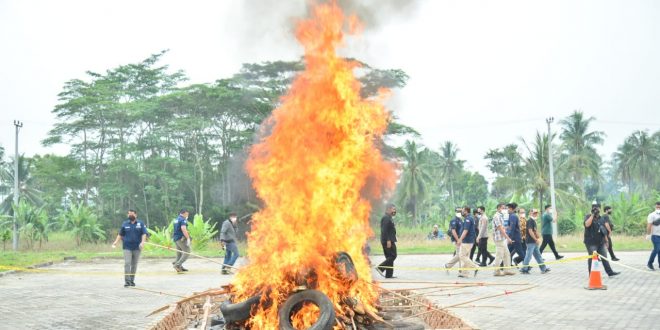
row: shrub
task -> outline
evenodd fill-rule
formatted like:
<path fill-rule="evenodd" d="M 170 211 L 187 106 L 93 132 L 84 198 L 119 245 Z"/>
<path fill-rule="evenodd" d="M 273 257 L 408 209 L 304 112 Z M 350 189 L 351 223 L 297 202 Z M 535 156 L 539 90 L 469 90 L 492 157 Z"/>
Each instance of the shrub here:
<path fill-rule="evenodd" d="M 190 234 L 193 239 L 192 241 L 193 249 L 199 250 L 203 249 L 207 247 L 209 242 L 216 236 L 218 232 L 216 228 L 216 223 L 211 224 L 211 219 L 204 221 L 201 213 L 194 216 L 192 223 L 189 220 L 187 228 Z"/>
<path fill-rule="evenodd" d="M 565 235 L 574 233 L 577 229 L 577 227 L 575 224 L 575 222 L 569 219 L 559 219 L 557 223 L 558 227 L 557 226 L 558 234 L 561 235 Z"/>
<path fill-rule="evenodd" d="M 43 207 L 36 207 L 25 201 L 21 201 L 18 205 L 14 205 L 14 211 L 20 228 L 19 233 L 23 235 L 27 240 L 27 245 L 30 249 L 34 248 L 35 242 L 39 241 L 39 248 L 41 248 L 43 241 L 47 241 L 50 230 L 52 225 Z"/>
<path fill-rule="evenodd" d="M 195 250 L 201 250 L 206 248 L 211 240 L 217 235 L 216 224 L 211 224 L 211 220 L 204 221 L 202 215 L 197 214 L 192 221 L 188 221 L 187 229 L 191 237 L 193 238 L 192 243 L 192 248 Z M 173 248 L 175 245 L 172 238 L 174 227 L 174 220 L 169 225 L 161 228 L 155 228 L 155 230 L 147 229 L 151 235 L 149 239 L 151 243 Z M 159 249 L 156 247 L 150 246 L 150 249 Z"/>
<path fill-rule="evenodd" d="M 88 207 L 80 203 L 79 204 L 71 206 L 69 210 L 61 211 L 60 220 L 62 224 L 62 228 L 74 235 L 77 245 L 80 246 L 83 242 L 95 243 L 101 240 L 105 239 L 106 235 L 95 213 Z"/>
<path fill-rule="evenodd" d="M 170 224 L 161 228 L 156 227 L 155 226 L 153 230 L 149 228 L 147 229 L 150 234 L 149 241 L 151 243 L 171 248 L 174 248 L 174 243 L 172 239 L 173 227 L 173 222 L 170 222 Z M 147 244 L 145 244 L 147 250 L 151 250 L 160 249 L 160 248 Z"/>

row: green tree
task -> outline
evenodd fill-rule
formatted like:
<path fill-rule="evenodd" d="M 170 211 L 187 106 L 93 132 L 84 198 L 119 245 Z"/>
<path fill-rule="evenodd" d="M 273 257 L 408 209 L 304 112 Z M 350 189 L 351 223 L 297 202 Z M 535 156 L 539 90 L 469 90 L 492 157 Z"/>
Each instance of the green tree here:
<path fill-rule="evenodd" d="M 421 148 L 413 141 L 407 140 L 400 151 L 400 155 L 404 164 L 401 179 L 399 194 L 399 200 L 412 214 L 413 225 L 418 225 L 419 207 L 426 197 L 428 193 L 429 185 L 431 181 L 432 166 L 430 152 L 427 148 Z"/>
<path fill-rule="evenodd" d="M 35 188 L 34 179 L 31 173 L 33 168 L 31 159 L 19 156 L 18 163 L 18 178 L 19 200 L 25 200 L 34 205 L 42 205 L 41 192 Z M 13 214 L 13 204 L 14 194 L 13 190 L 14 186 L 14 174 L 15 176 L 14 160 L 9 163 L 5 163 L 5 167 L 0 170 L 0 176 L 3 182 L 6 182 L 12 191 L 6 197 L 0 205 L 0 212 L 3 214 Z"/>
<path fill-rule="evenodd" d="M 523 175 L 523 158 L 519 151 L 517 144 L 511 144 L 502 148 L 490 149 L 484 157 L 489 161 L 487 165 L 488 169 L 496 175 L 496 177 L 493 183 L 492 192 L 493 196 L 498 199 L 510 199 L 517 190 L 517 187 L 520 183 L 521 176 Z"/>
<path fill-rule="evenodd" d="M 659 188 L 656 184 L 660 182 L 658 174 L 660 170 L 660 141 L 660 132 L 656 132 L 652 137 L 645 131 L 637 131 L 625 139 L 625 140 L 614 155 L 614 167 L 617 178 L 623 182 L 628 188 L 628 190 L 631 194 L 638 187 L 640 192 L 646 193 L 650 192 L 653 188 Z"/>
<path fill-rule="evenodd" d="M 450 141 L 446 141 L 441 147 L 439 152 L 437 165 L 439 178 L 441 184 L 449 193 L 451 205 L 455 206 L 456 198 L 454 189 L 454 185 L 459 176 L 462 174 L 465 161 L 458 159 L 458 147 Z"/>
<path fill-rule="evenodd" d="M 589 179 L 589 182 L 599 184 L 602 180 L 600 171 L 602 160 L 595 147 L 603 144 L 604 133 L 600 131 L 594 131 L 590 130 L 589 125 L 596 119 L 593 117 L 585 118 L 584 113 L 576 110 L 568 117 L 559 121 L 562 128 L 560 136 L 562 157 L 565 164 L 565 170 L 569 172 L 571 178 L 577 185 L 580 189 L 580 193 L 585 194 L 587 183 L 584 179 Z"/>

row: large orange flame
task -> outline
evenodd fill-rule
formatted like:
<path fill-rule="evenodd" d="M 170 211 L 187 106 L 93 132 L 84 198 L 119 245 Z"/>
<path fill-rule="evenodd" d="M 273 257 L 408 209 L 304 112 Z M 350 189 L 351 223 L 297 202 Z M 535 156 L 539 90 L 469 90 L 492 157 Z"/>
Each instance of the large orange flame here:
<path fill-rule="evenodd" d="M 306 69 L 295 79 L 289 92 L 264 126 L 270 133 L 252 148 L 247 167 L 254 186 L 265 207 L 253 217 L 252 230 L 248 237 L 248 251 L 249 265 L 240 270 L 233 284 L 238 301 L 260 293 L 267 293 L 271 305 L 257 309 L 247 325 L 255 329 L 274 329 L 278 327 L 277 309 L 298 285 L 296 280 L 310 273 L 314 273 L 316 289 L 325 293 L 333 302 L 338 315 L 343 314 L 341 307 L 342 298 L 355 297 L 371 309 L 378 293 L 370 284 L 371 272 L 362 250 L 372 232 L 369 226 L 370 203 L 364 196 L 378 198 L 382 189 L 392 189 L 395 180 L 394 167 L 382 157 L 376 145 L 387 127 L 388 114 L 378 99 L 363 99 L 360 95 L 360 84 L 353 72 L 357 64 L 337 56 L 336 48 L 342 45 L 345 25 L 352 29 L 357 21 L 352 17 L 346 18 L 336 3 L 316 5 L 312 10 L 312 18 L 298 22 L 296 36 L 304 46 Z M 338 251 L 348 252 L 353 258 L 360 281 L 353 282 L 338 280 L 338 273 L 331 258 Z M 319 312 L 312 306 L 303 308 L 313 314 Z"/>

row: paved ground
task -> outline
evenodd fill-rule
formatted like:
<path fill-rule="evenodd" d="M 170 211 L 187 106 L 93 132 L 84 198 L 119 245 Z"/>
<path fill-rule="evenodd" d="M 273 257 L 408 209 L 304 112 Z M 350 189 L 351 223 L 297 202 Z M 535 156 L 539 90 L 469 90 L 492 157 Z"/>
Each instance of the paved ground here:
<path fill-rule="evenodd" d="M 136 282 L 138 287 L 162 292 L 162 294 L 123 288 L 122 260 L 98 260 L 92 263 L 68 262 L 45 268 L 40 273 L 15 273 L 0 278 L 0 329 L 143 329 L 156 319 L 144 317 L 153 310 L 180 298 L 165 294 L 185 295 L 228 283 L 229 277 L 220 275 L 216 264 L 193 258 L 186 263 L 191 272 L 176 276 L 168 259 L 146 259 L 141 261 Z M 461 294 L 451 297 L 435 296 L 429 297 L 441 306 L 521 288 L 510 283 L 528 283 L 540 286 L 531 290 L 477 302 L 472 305 L 492 307 L 457 308 L 451 310 L 482 329 L 529 329 L 535 327 L 571 329 L 657 329 L 660 321 L 660 306 L 657 299 L 660 295 L 660 272 L 636 272 L 619 266 L 614 268 L 624 273 L 617 278 L 609 279 L 605 276 L 604 283 L 610 288 L 606 291 L 588 291 L 583 289 L 588 280 L 585 261 L 553 265 L 550 274 L 541 275 L 537 268 L 531 274 L 505 277 L 493 277 L 490 271 L 481 271 L 475 279 L 471 278 L 464 281 L 509 284 L 502 286 L 485 286 L 454 291 Z M 455 271 L 447 275 L 444 271 L 399 269 L 395 273 L 400 281 L 458 281 Z M 450 258 L 446 255 L 400 256 L 394 265 L 406 267 L 437 267 Z M 648 253 L 644 252 L 618 253 L 624 263 L 641 268 L 645 263 Z M 387 279 L 384 284 L 387 288 L 397 288 L 427 286 L 422 284 L 395 283 Z M 379 262 L 383 257 L 375 256 L 372 261 Z"/>

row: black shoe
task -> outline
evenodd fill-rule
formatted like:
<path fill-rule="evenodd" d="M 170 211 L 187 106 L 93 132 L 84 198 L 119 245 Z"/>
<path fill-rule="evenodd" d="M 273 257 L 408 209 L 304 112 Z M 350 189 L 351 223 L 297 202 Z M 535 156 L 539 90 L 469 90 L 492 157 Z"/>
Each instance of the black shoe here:
<path fill-rule="evenodd" d="M 487 264 L 485 263 L 479 263 L 479 266 L 482 267 L 487 267 Z"/>
<path fill-rule="evenodd" d="M 609 274 L 608 273 L 609 277 L 613 277 L 621 274 L 621 272 L 611 272 L 613 273 Z"/>
<path fill-rule="evenodd" d="M 182 266 L 180 267 L 182 271 L 187 272 L 185 271 L 190 271 Z"/>
<path fill-rule="evenodd" d="M 647 264 L 647 268 L 652 271 L 653 271 L 655 270 L 653 266 L 653 264 L 649 264 L 651 263 Z"/>
<path fill-rule="evenodd" d="M 558 256 L 557 255 L 556 260 L 560 260 L 564 258 L 564 256 L 560 256 L 562 255 Z"/>
<path fill-rule="evenodd" d="M 385 278 L 390 279 L 395 279 L 398 277 L 394 275 L 393 275 L 389 277 L 385 277 Z"/>
<path fill-rule="evenodd" d="M 495 258 L 491 258 L 488 264 L 489 265 L 490 265 L 494 262 Z"/>
<path fill-rule="evenodd" d="M 521 270 L 520 273 L 523 274 L 529 275 L 530 273 L 530 271 L 526 270 Z"/>
<path fill-rule="evenodd" d="M 385 271 L 381 269 L 378 267 L 375 268 L 375 269 L 378 274 L 385 278 L 387 278 L 385 274 Z"/>
<path fill-rule="evenodd" d="M 131 286 L 130 284 L 131 283 L 127 281 L 126 283 L 125 281 L 124 287 L 127 288 Z"/>
<path fill-rule="evenodd" d="M 136 286 L 134 281 L 131 281 L 130 284 L 130 286 L 135 287 Z"/>
<path fill-rule="evenodd" d="M 618 261 L 621 259 L 614 257 L 612 257 L 611 260 L 614 261 Z"/>
<path fill-rule="evenodd" d="M 179 266 L 174 265 L 173 267 L 176 271 L 176 272 L 180 274 L 181 273 L 183 273 L 183 271 L 181 267 Z"/>

